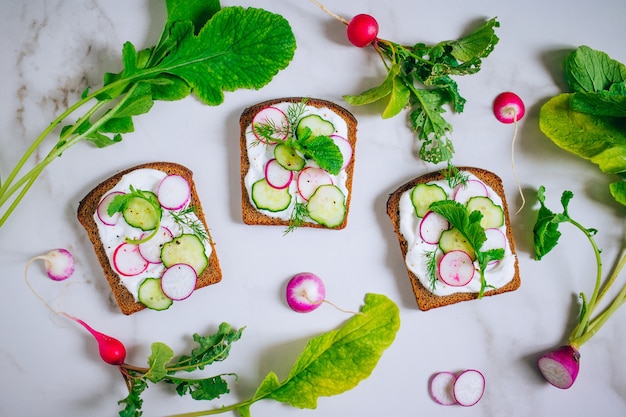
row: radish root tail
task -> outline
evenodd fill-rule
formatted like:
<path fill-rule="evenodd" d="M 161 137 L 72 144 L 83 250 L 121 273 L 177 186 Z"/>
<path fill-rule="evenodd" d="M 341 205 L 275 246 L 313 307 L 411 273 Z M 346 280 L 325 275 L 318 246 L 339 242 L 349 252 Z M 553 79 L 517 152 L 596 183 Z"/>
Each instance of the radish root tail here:
<path fill-rule="evenodd" d="M 311 2 L 317 6 L 323 11 L 329 15 L 333 17 L 343 23 L 347 26 L 349 23 L 349 21 L 331 11 L 322 4 L 319 2 L 315 0 L 310 0 Z"/>
<path fill-rule="evenodd" d="M 515 162 L 515 145 L 518 132 L 518 121 L 517 112 L 518 111 L 514 110 L 514 132 L 512 140 L 511 151 L 511 161 L 514 178 L 521 198 L 521 204 L 515 213 L 515 215 L 519 214 L 525 205 L 525 197 L 522 190 L 516 171 Z"/>

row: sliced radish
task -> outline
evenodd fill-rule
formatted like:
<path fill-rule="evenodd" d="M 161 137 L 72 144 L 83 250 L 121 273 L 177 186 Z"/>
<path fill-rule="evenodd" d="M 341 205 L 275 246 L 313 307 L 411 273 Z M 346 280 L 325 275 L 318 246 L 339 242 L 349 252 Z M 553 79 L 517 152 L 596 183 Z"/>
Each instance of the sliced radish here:
<path fill-rule="evenodd" d="M 141 256 L 150 263 L 156 264 L 161 263 L 161 249 L 163 244 L 172 240 L 173 236 L 172 232 L 166 227 L 161 226 L 155 235 L 147 241 L 143 242 L 138 245 Z M 152 232 L 146 232 L 141 235 L 140 240 L 144 238 Z"/>
<path fill-rule="evenodd" d="M 458 287 L 466 285 L 472 280 L 475 272 L 475 267 L 471 258 L 467 252 L 460 250 L 453 250 L 443 255 L 439 262 L 438 267 L 439 276 L 443 282 L 451 286 Z"/>
<path fill-rule="evenodd" d="M 287 137 L 289 129 L 287 117 L 283 111 L 276 107 L 270 106 L 261 110 L 253 117 L 252 124 L 252 131 L 256 138 L 266 144 L 266 140 L 255 130 L 258 129 L 258 125 L 268 125 L 274 128 L 277 134 L 271 138 L 283 140 Z"/>
<path fill-rule="evenodd" d="M 161 287 L 165 295 L 173 300 L 183 300 L 189 297 L 195 289 L 197 281 L 197 275 L 195 269 L 190 265 L 181 263 L 173 265 L 166 269 L 161 278 Z"/>
<path fill-rule="evenodd" d="M 484 183 L 478 180 L 471 179 L 467 181 L 463 184 L 458 185 L 455 190 L 453 195 L 453 199 L 457 202 L 464 204 L 471 198 L 477 196 L 488 197 L 488 192 L 487 188 Z"/>
<path fill-rule="evenodd" d="M 570 345 L 566 345 L 560 347 L 541 356 L 538 360 L 538 368 L 546 380 L 555 387 L 562 389 L 567 389 L 571 387 L 575 381 L 579 372 L 580 362 L 580 354 L 577 349 Z"/>
<path fill-rule="evenodd" d="M 288 170 L 281 166 L 276 159 L 272 159 L 268 161 L 265 167 L 265 177 L 268 184 L 272 187 L 278 189 L 283 189 L 289 186 L 293 178 L 293 171 Z"/>
<path fill-rule="evenodd" d="M 353 151 L 352 146 L 349 141 L 345 138 L 339 135 L 330 135 L 334 142 L 339 148 L 343 158 L 343 162 L 342 169 L 345 169 L 351 160 Z"/>
<path fill-rule="evenodd" d="M 482 373 L 476 370 L 467 370 L 460 373 L 456 378 L 453 388 L 453 394 L 456 401 L 459 405 L 466 406 L 474 406 L 482 398 L 485 388 L 485 379 Z"/>
<path fill-rule="evenodd" d="M 318 187 L 322 185 L 333 185 L 332 177 L 327 172 L 320 168 L 312 167 L 306 167 L 299 173 L 297 181 L 298 190 L 301 196 L 306 200 L 308 200 Z"/>
<path fill-rule="evenodd" d="M 113 256 L 113 261 L 114 267 L 119 274 L 126 276 L 134 276 L 139 274 L 146 270 L 148 266 L 148 261 L 141 256 L 138 245 L 125 242 L 122 242 L 115 250 Z"/>
<path fill-rule="evenodd" d="M 428 211 L 421 220 L 419 225 L 420 237 L 425 242 L 429 244 L 437 244 L 443 231 L 449 229 L 450 225 L 448 221 L 441 215 L 432 211 Z"/>
<path fill-rule="evenodd" d="M 451 372 L 439 372 L 432 377 L 430 384 L 430 392 L 433 399 L 438 403 L 442 405 L 452 405 L 457 404 L 454 394 L 454 386 L 456 379 L 456 375 Z"/>
<path fill-rule="evenodd" d="M 159 202 L 163 207 L 169 210 L 179 210 L 185 206 L 189 202 L 191 195 L 191 190 L 189 182 L 183 176 L 177 175 L 167 175 L 159 184 L 157 193 Z"/>
<path fill-rule="evenodd" d="M 506 235 L 500 229 L 496 228 L 490 228 L 485 230 L 486 239 L 481 248 L 481 251 L 484 251 L 492 249 L 505 249 L 507 244 Z M 489 261 L 489 265 L 493 265 L 498 263 L 498 260 Z"/>
<path fill-rule="evenodd" d="M 112 192 L 104 196 L 104 197 L 100 202 L 97 207 L 97 215 L 100 221 L 105 225 L 112 226 L 116 224 L 121 214 L 120 212 L 116 212 L 113 216 L 110 216 L 107 211 L 109 205 L 112 201 L 117 195 L 123 195 L 124 193 L 120 191 L 115 191 L 117 192 Z"/>

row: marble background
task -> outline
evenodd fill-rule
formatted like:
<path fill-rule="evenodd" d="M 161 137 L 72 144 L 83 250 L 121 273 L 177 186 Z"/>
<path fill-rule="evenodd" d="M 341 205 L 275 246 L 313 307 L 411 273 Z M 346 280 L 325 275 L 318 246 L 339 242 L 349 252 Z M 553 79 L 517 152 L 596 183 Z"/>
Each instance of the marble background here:
<path fill-rule="evenodd" d="M 516 148 L 516 167 L 529 204 L 513 221 L 522 277 L 522 288 L 510 294 L 425 312 L 418 311 L 385 207 L 388 194 L 405 181 L 435 168 L 412 157 L 413 139 L 404 114 L 382 121 L 379 107 L 350 108 L 360 121 L 352 204 L 348 227 L 344 231 L 299 230 L 284 237 L 282 228 L 245 226 L 240 216 L 238 117 L 245 107 L 267 99 L 286 96 L 313 96 L 344 104 L 341 95 L 356 93 L 379 82 L 385 74 L 376 53 L 348 46 L 342 25 L 305 0 L 226 2 L 222 5 L 256 6 L 282 14 L 291 24 L 299 45 L 293 63 L 262 90 L 229 92 L 220 107 L 206 107 L 192 97 L 176 103 L 157 103 L 149 114 L 136 118 L 136 133 L 126 135 L 122 143 L 102 150 L 81 142 L 50 165 L 0 232 L 0 416 L 114 416 L 126 389 L 117 370 L 100 362 L 91 338 L 72 323 L 49 312 L 29 290 L 22 276 L 27 259 L 57 247 L 69 248 L 76 257 L 77 269 L 68 286 L 47 280 L 39 263 L 30 270 L 31 283 L 43 299 L 126 343 L 129 363 L 144 364 L 152 341 L 163 341 L 178 352 L 188 347 L 191 333 L 213 331 L 222 320 L 247 329 L 228 359 L 212 370 L 240 374 L 231 394 L 209 404 L 179 397 L 168 387 L 152 386 L 144 395 L 144 416 L 159 416 L 211 408 L 249 398 L 270 369 L 283 378 L 309 338 L 341 325 L 347 317 L 326 305 L 310 315 L 295 314 L 284 303 L 281 292 L 291 274 L 309 270 L 325 278 L 330 301 L 347 308 L 358 309 L 366 292 L 385 293 L 400 305 L 402 325 L 394 344 L 386 351 L 371 377 L 341 396 L 320 399 L 317 411 L 303 411 L 266 400 L 251 407 L 256 416 L 408 415 L 449 416 L 624 416 L 626 412 L 626 311 L 619 311 L 589 343 L 583 345 L 581 375 L 571 390 L 560 390 L 545 384 L 534 365 L 539 354 L 564 342 L 576 316 L 578 292 L 591 292 L 596 267 L 589 245 L 579 232 L 565 227 L 562 244 L 541 262 L 532 259 L 531 232 L 537 208 L 533 190 L 544 184 L 553 207 L 564 188 L 576 193 L 570 214 L 599 231 L 597 238 L 607 268 L 617 259 L 624 230 L 624 210 L 613 203 L 605 188 L 610 180 L 592 165 L 559 150 L 537 129 L 540 104 L 564 89 L 560 62 L 576 46 L 585 44 L 625 63 L 626 5 L 622 0 L 576 0 L 509 2 L 491 0 L 431 2 L 405 0 L 373 1 L 329 0 L 326 5 L 346 18 L 361 12 L 373 14 L 381 24 L 380 36 L 403 43 L 432 42 L 459 37 L 485 19 L 498 16 L 500 42 L 477 75 L 456 79 L 467 104 L 463 114 L 447 114 L 454 127 L 455 163 L 491 169 L 503 178 L 511 207 L 520 204 L 509 157 L 513 127 L 496 122 L 490 110 L 494 96 L 509 89 L 523 97 L 527 106 Z M 84 231 L 74 217 L 79 200 L 99 181 L 136 163 L 168 159 L 191 167 L 223 267 L 224 280 L 162 313 L 146 311 L 127 317 L 118 312 Z M 0 171 L 4 178 L 34 138 L 88 86 L 99 87 L 103 72 L 119 72 L 121 45 L 128 40 L 142 48 L 156 43 L 166 16 L 164 2 L 153 0 L 0 0 Z M 441 370 L 457 371 L 470 368 L 482 370 L 488 385 L 481 403 L 471 408 L 438 406 L 428 397 L 429 376 Z"/>

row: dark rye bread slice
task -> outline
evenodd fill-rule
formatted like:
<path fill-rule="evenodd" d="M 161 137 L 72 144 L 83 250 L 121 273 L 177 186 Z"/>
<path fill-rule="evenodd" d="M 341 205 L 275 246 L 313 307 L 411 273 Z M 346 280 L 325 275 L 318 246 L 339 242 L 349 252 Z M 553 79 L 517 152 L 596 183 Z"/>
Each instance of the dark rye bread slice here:
<path fill-rule="evenodd" d="M 192 176 L 192 171 L 184 166 L 169 162 L 153 162 L 143 164 L 121 171 L 100 183 L 84 197 L 79 204 L 77 212 L 78 220 L 85 229 L 92 244 L 103 271 L 118 305 L 123 314 L 128 315 L 147 308 L 141 303 L 136 301 L 133 296 L 120 281 L 119 275 L 113 269 L 100 239 L 97 225 L 94 216 L 101 198 L 112 188 L 113 188 L 124 175 L 137 169 L 150 168 L 159 170 L 169 175 L 174 174 L 181 175 L 189 182 L 191 189 L 190 205 L 196 208 L 195 213 L 206 229 L 207 233 L 210 233 L 206 221 Z M 223 276 L 213 241 L 209 234 L 210 242 L 212 250 L 207 267 L 197 279 L 196 289 L 219 282 Z"/>
<path fill-rule="evenodd" d="M 301 103 L 305 98 L 301 97 L 287 97 L 274 99 L 259 103 L 245 109 L 240 116 L 240 146 L 241 162 L 242 218 L 245 223 L 251 225 L 278 225 L 289 226 L 289 221 L 265 215 L 254 207 L 245 184 L 245 177 L 250 166 L 246 142 L 246 132 L 251 128 L 253 117 L 263 108 L 285 102 L 294 103 Z M 328 108 L 338 115 L 346 122 L 348 130 L 347 139 L 352 147 L 352 157 L 349 165 L 345 168 L 347 175 L 346 186 L 348 193 L 346 200 L 346 215 L 343 222 L 332 229 L 344 229 L 347 224 L 350 206 L 357 136 L 357 120 L 349 111 L 334 103 L 326 100 L 306 97 L 306 105 L 321 108 Z M 316 222 L 307 221 L 302 224 L 303 227 L 322 228 L 328 228 Z"/>
<path fill-rule="evenodd" d="M 520 281 L 518 261 L 508 211 L 508 205 L 506 200 L 502 181 L 496 174 L 483 169 L 471 167 L 457 167 L 459 171 L 463 171 L 473 174 L 494 190 L 502 198 L 506 230 L 506 236 L 512 253 L 515 258 L 514 265 L 515 271 L 511 281 L 502 287 L 484 292 L 484 296 L 491 296 L 519 289 Z M 390 195 L 387 204 L 387 213 L 390 218 L 400 245 L 401 252 L 404 260 L 408 249 L 408 244 L 400 231 L 400 216 L 399 211 L 400 199 L 403 193 L 410 190 L 418 184 L 441 180 L 446 178 L 445 170 L 430 173 L 414 179 L 401 186 Z M 408 273 L 416 299 L 419 308 L 424 311 L 478 298 L 478 293 L 456 293 L 445 296 L 437 296 L 430 292 L 411 271 L 407 268 Z"/>

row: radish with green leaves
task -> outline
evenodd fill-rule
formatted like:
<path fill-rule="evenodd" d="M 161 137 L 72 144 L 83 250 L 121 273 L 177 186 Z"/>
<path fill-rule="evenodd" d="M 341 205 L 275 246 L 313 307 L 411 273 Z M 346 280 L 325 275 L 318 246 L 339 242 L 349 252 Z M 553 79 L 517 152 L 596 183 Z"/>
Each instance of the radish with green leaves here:
<path fill-rule="evenodd" d="M 567 344 L 543 355 L 539 358 L 537 364 L 540 371 L 548 382 L 558 388 L 566 389 L 572 386 L 578 376 L 580 363 L 580 346 L 590 340 L 626 300 L 626 285 L 624 285 L 612 301 L 596 316 L 592 317 L 601 301 L 617 278 L 626 263 L 626 251 L 622 250 L 621 256 L 618 262 L 614 267 L 608 279 L 602 284 L 603 270 L 602 266 L 601 251 L 594 239 L 597 230 L 585 227 L 569 216 L 568 205 L 574 194 L 570 191 L 563 191 L 561 198 L 563 213 L 554 213 L 545 206 L 545 188 L 541 186 L 538 192 L 538 200 L 540 204 L 536 222 L 533 228 L 535 256 L 538 261 L 553 249 L 558 243 L 561 234 L 558 229 L 559 225 L 563 223 L 568 223 L 574 226 L 584 234 L 591 245 L 596 261 L 596 273 L 595 284 L 590 298 L 583 293 L 579 294 L 582 302 L 578 323 L 569 334 Z"/>
<path fill-rule="evenodd" d="M 516 138 L 517 138 L 518 128 L 518 121 L 522 119 L 525 114 L 525 106 L 521 98 L 516 94 L 512 92 L 503 92 L 496 97 L 493 103 L 493 111 L 496 118 L 499 121 L 506 124 L 514 123 L 514 131 L 511 146 L 511 161 L 513 172 L 520 196 L 521 200 L 521 204 L 515 214 L 518 214 L 523 208 L 525 204 L 525 198 L 516 172 L 514 155 Z"/>

